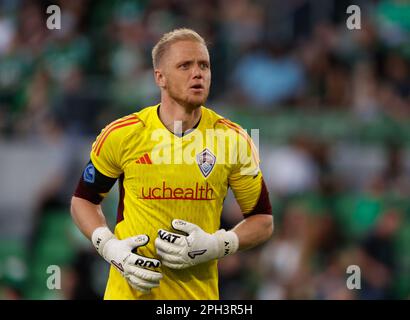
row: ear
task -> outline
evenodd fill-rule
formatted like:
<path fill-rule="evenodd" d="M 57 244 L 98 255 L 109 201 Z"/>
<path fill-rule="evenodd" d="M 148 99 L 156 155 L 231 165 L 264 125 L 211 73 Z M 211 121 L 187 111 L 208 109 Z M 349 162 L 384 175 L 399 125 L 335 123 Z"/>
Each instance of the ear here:
<path fill-rule="evenodd" d="M 155 69 L 154 72 L 155 81 L 157 85 L 161 88 L 164 88 L 166 85 L 166 79 L 161 69 Z"/>

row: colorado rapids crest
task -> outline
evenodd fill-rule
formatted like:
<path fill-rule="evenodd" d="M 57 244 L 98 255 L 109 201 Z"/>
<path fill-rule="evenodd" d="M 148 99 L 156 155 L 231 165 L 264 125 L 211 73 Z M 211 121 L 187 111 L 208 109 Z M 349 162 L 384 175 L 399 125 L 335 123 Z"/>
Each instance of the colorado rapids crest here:
<path fill-rule="evenodd" d="M 200 153 L 196 156 L 197 163 L 201 172 L 205 178 L 207 178 L 213 169 L 216 161 L 216 157 L 206 148 Z"/>

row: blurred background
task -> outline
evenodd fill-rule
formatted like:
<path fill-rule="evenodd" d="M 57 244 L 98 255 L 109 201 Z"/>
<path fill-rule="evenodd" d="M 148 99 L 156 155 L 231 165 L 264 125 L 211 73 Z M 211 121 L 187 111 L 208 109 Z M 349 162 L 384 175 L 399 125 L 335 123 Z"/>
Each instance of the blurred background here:
<path fill-rule="evenodd" d="M 262 166 L 274 209 L 275 231 L 273 238 L 258 248 L 228 257 L 219 262 L 221 299 L 410 299 L 410 2 L 405 0 L 364 1 L 330 0 L 209 0 L 199 1 L 177 0 L 127 1 L 99 0 L 42 1 L 0 0 L 0 299 L 97 299 L 102 297 L 109 267 L 72 223 L 69 211 L 70 198 L 86 162 L 92 141 L 105 125 L 115 119 L 159 102 L 159 92 L 153 80 L 150 52 L 153 46 L 163 33 L 177 27 L 191 27 L 208 39 L 212 62 L 212 88 L 208 106 L 247 129 L 260 128 L 260 151 Z M 241 219 L 241 212 L 231 195 L 225 202 L 222 226 L 228 229 Z M 62 30 L 47 30 L 46 7 L 58 3 L 62 14 Z M 352 3 L 361 8 L 361 30 L 348 30 L 346 9 Z M 361 267 L 361 290 L 348 290 L 346 269 L 350 264 Z M 47 268 L 51 265 L 61 266 L 61 290 L 47 290 Z M 117 192 L 115 187 L 103 205 L 111 226 L 115 224 Z"/>

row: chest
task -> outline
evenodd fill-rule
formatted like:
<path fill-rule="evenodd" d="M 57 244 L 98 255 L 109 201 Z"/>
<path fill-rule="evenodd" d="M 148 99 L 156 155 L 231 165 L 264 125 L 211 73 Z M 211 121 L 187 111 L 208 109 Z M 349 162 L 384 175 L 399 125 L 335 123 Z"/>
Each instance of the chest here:
<path fill-rule="evenodd" d="M 212 200 L 219 195 L 225 194 L 228 187 L 228 178 L 231 168 L 222 158 L 221 152 L 217 145 L 207 144 L 189 139 L 156 139 L 150 136 L 150 139 L 142 139 L 135 145 L 125 152 L 124 167 L 124 185 L 140 198 L 147 199 L 179 199 Z"/>

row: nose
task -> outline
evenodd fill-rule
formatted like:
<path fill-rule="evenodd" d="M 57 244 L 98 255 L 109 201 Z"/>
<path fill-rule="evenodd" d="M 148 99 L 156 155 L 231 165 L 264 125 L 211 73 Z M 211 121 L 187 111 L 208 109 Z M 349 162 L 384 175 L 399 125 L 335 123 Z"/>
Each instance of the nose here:
<path fill-rule="evenodd" d="M 193 78 L 197 79 L 201 79 L 203 77 L 203 73 L 201 72 L 203 72 L 199 66 L 197 65 L 196 64 L 193 70 Z"/>

